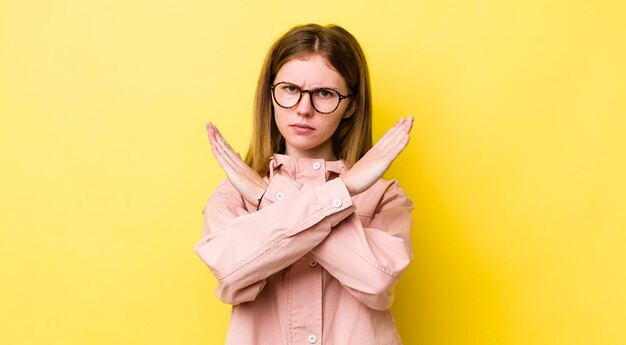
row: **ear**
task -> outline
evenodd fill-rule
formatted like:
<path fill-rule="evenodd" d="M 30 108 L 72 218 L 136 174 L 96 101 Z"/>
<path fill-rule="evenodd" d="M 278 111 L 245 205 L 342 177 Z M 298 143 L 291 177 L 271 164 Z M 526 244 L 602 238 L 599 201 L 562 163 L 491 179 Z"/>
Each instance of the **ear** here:
<path fill-rule="evenodd" d="M 345 114 L 341 117 L 344 119 L 351 117 L 356 111 L 357 107 L 357 103 L 356 98 L 352 98 L 354 99 L 350 99 L 350 104 L 344 113 Z"/>

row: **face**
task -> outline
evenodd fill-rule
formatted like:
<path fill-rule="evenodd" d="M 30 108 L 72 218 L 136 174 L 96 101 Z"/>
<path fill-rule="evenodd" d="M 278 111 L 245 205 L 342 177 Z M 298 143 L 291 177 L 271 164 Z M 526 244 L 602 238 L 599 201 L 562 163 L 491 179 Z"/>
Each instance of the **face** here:
<path fill-rule="evenodd" d="M 285 154 L 293 157 L 318 158 L 329 160 L 337 159 L 333 153 L 332 144 L 332 137 L 341 120 L 352 115 L 352 111 L 347 111 L 350 105 L 349 98 L 342 100 L 336 110 L 328 114 L 321 114 L 313 108 L 309 93 L 303 93 L 299 103 L 290 109 L 281 108 L 272 97 L 276 125 L 285 139 L 286 150 Z M 273 83 L 287 82 L 295 85 L 302 90 L 311 90 L 321 88 L 328 88 L 337 90 L 340 94 L 348 95 L 349 91 L 344 79 L 337 71 L 333 69 L 328 61 L 321 55 L 312 55 L 307 57 L 292 59 L 285 63 L 278 72 Z"/>

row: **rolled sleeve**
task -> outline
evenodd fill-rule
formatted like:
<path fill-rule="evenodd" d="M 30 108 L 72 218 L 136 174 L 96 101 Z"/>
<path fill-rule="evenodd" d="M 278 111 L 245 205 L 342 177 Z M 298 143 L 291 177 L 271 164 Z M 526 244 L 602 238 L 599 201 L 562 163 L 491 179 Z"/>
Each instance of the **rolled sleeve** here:
<path fill-rule="evenodd" d="M 413 257 L 410 243 L 410 233 L 412 225 L 412 219 L 410 215 L 413 205 L 396 183 L 391 183 L 386 190 L 372 220 L 365 228 L 356 212 L 335 227 L 328 237 L 311 251 L 312 256 L 355 297 L 372 309 L 383 310 L 390 308 L 393 299 L 393 288 L 401 274 L 411 261 Z"/>
<path fill-rule="evenodd" d="M 226 182 L 220 185 L 204 209 L 204 218 L 203 237 L 195 247 L 195 251 L 201 259 L 210 269 L 219 282 L 217 293 L 222 300 L 232 304 L 253 299 L 261 291 L 263 284 L 257 285 L 271 275 L 290 265 L 308 252 L 326 238 L 334 226 L 354 212 L 354 206 L 345 186 L 341 180 L 335 179 L 305 190 L 288 179 L 274 178 L 268 189 L 277 193 L 281 189 L 284 195 L 279 200 L 274 196 L 268 196 L 264 209 L 254 212 L 248 212 L 245 208 L 242 198 L 230 183 Z"/>

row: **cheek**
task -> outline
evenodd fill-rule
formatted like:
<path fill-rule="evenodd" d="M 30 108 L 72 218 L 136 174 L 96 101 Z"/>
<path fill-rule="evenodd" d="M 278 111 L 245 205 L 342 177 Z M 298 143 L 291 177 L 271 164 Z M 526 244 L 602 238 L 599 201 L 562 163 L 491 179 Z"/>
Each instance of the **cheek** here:
<path fill-rule="evenodd" d="M 281 133 L 281 134 L 285 134 L 282 132 L 286 125 L 286 117 L 284 113 L 284 111 L 278 110 L 277 111 L 275 107 L 274 114 L 274 121 L 276 125 Z"/>
<path fill-rule="evenodd" d="M 323 135 L 324 137 L 329 138 L 333 136 L 339 126 L 339 125 L 341 121 L 341 117 L 331 119 L 327 119 L 324 124 L 324 128 Z"/>
<path fill-rule="evenodd" d="M 346 102 L 346 100 L 343 100 L 340 104 L 337 110 L 338 113 L 341 118 L 342 118 L 346 115 L 351 115 L 346 113 L 347 112 L 350 110 L 351 110 L 351 101 Z"/>

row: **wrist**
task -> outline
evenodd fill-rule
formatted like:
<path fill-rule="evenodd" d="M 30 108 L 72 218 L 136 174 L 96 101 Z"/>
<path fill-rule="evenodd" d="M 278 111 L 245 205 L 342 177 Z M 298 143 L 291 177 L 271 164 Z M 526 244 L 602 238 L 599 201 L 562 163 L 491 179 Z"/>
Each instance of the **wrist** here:
<path fill-rule="evenodd" d="M 350 186 L 349 181 L 345 176 L 339 176 L 339 178 L 342 182 L 346 188 L 346 189 L 350 195 L 351 196 L 353 196 L 355 194 L 353 190 Z"/>

